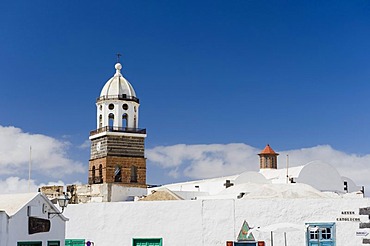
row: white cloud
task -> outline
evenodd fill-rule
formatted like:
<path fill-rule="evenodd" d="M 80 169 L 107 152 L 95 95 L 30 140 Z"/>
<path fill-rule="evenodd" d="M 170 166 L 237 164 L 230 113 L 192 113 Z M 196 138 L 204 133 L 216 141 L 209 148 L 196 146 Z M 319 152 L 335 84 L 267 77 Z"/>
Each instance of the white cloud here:
<path fill-rule="evenodd" d="M 169 176 L 176 179 L 180 177 L 180 173 L 178 169 L 179 168 L 174 168 L 176 169 L 173 169 L 168 172 L 168 176 Z"/>
<path fill-rule="evenodd" d="M 147 150 L 147 156 L 150 161 L 155 163 L 164 168 L 169 169 L 172 177 L 178 176 L 179 177 L 184 176 L 192 178 L 207 178 L 225 175 L 229 175 L 248 170 L 257 170 L 258 166 L 255 166 L 255 162 L 259 160 L 255 158 L 259 150 L 248 145 L 236 143 L 237 144 L 228 144 L 224 145 L 220 144 L 200 145 L 187 145 L 181 144 L 170 146 L 160 146 Z M 182 175 L 179 170 L 180 166 L 184 168 Z"/>
<path fill-rule="evenodd" d="M 67 150 L 71 144 L 65 141 L 61 141 L 51 137 L 39 134 L 32 134 L 23 132 L 20 128 L 0 126 L 0 176 L 11 175 L 23 177 L 28 173 L 30 154 L 30 146 L 32 146 L 32 172 L 40 175 L 49 176 L 55 178 L 60 178 L 66 175 L 77 173 L 83 173 L 85 170 L 82 163 L 73 160 L 67 157 Z"/>
<path fill-rule="evenodd" d="M 90 140 L 86 140 L 79 146 L 77 147 L 81 149 L 86 149 L 90 148 Z"/>
<path fill-rule="evenodd" d="M 29 180 L 18 178 L 20 177 L 15 177 L 11 176 L 13 177 L 9 177 L 4 180 L 0 180 L 0 194 L 14 193 L 18 193 L 37 192 L 38 188 L 47 185 L 58 185 L 62 186 L 66 185 L 61 181 L 55 182 L 50 182 L 46 184 L 42 183 L 41 184 L 37 184 L 36 185 L 35 180 L 30 180 L 30 182 L 27 181 Z"/>
<path fill-rule="evenodd" d="M 320 160 L 329 164 L 330 164 L 337 169 L 339 173 L 343 176 L 349 177 L 359 185 L 363 185 L 370 186 L 370 181 L 368 177 L 370 176 L 370 154 L 363 155 L 351 154 L 346 153 L 335 149 L 328 145 L 320 145 L 314 147 L 308 148 L 304 148 L 296 150 L 286 151 L 280 153 L 282 156 L 289 155 L 289 159 L 293 166 L 302 165 L 314 160 Z M 284 161 L 287 159 L 284 157 Z M 282 163 L 280 160 L 280 166 Z M 284 164 L 285 167 L 285 161 Z"/>
<path fill-rule="evenodd" d="M 181 144 L 170 146 L 160 146 L 147 150 L 147 154 L 148 160 L 161 167 L 168 170 L 168 175 L 174 178 L 186 177 L 192 179 L 198 179 L 215 177 L 236 174 L 244 171 L 251 170 L 255 171 L 259 170 L 259 158 L 257 155 L 261 150 L 245 144 L 221 144 L 199 145 L 189 145 Z M 328 145 L 321 145 L 313 147 L 291 150 L 279 152 L 279 168 L 285 168 L 286 164 L 286 155 L 289 155 L 289 166 L 296 166 L 302 165 L 314 160 L 320 160 L 330 164 L 337 169 L 340 174 L 350 178 L 359 185 L 364 185 L 370 187 L 370 181 L 368 177 L 370 177 L 370 154 L 364 155 L 348 154 L 334 149 Z"/>

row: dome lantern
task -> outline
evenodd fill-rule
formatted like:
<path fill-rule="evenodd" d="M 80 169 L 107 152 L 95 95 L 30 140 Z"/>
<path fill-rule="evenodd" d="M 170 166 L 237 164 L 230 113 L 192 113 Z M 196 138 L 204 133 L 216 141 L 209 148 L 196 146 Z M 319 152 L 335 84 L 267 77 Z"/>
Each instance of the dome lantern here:
<path fill-rule="evenodd" d="M 106 82 L 101 91 L 100 96 L 97 100 L 96 104 L 97 106 L 97 130 L 102 129 L 115 129 L 119 131 L 130 129 L 134 131 L 138 128 L 139 102 L 134 89 L 130 83 L 121 73 L 122 66 L 118 61 L 115 65 L 116 74 Z"/>

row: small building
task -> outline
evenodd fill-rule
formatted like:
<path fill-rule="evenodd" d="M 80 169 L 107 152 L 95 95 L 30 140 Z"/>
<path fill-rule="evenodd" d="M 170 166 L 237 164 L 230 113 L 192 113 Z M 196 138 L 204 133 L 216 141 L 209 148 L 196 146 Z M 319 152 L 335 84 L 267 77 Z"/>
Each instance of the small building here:
<path fill-rule="evenodd" d="M 0 246 L 65 246 L 65 230 L 67 218 L 63 216 L 47 197 L 40 193 L 27 193 L 23 194 L 10 194 L 0 195 Z"/>

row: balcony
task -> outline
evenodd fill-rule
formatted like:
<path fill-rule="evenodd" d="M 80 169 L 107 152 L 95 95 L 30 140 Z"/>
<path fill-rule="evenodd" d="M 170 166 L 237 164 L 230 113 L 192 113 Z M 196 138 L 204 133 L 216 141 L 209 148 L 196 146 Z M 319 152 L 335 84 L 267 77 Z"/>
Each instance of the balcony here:
<path fill-rule="evenodd" d="M 90 136 L 104 132 L 118 132 L 131 133 L 142 134 L 146 134 L 146 129 L 135 128 L 121 127 L 111 126 L 108 126 L 104 127 L 94 130 L 90 132 Z"/>
<path fill-rule="evenodd" d="M 138 98 L 133 96 L 129 96 L 125 94 L 121 94 L 123 95 L 118 95 L 102 96 L 97 98 L 97 102 L 107 100 L 120 100 L 133 101 L 139 103 L 139 99 Z"/>
<path fill-rule="evenodd" d="M 91 184 L 98 184 L 103 183 L 103 178 L 101 176 L 97 176 L 95 177 L 89 177 L 88 179 L 88 183 Z"/>

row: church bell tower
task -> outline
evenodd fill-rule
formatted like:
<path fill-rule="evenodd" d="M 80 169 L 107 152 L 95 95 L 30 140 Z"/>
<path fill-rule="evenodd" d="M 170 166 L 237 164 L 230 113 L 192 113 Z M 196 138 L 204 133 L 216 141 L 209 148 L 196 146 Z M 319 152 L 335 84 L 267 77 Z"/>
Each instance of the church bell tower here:
<path fill-rule="evenodd" d="M 97 129 L 90 132 L 91 148 L 91 152 L 89 164 L 88 184 L 112 183 L 132 187 L 146 187 L 146 159 L 144 155 L 144 141 L 146 137 L 146 129 L 139 129 L 139 109 L 140 103 L 132 86 L 121 74 L 122 65 L 119 62 L 114 65 L 116 71 L 113 77 L 107 81 L 96 101 L 97 113 L 96 119 L 97 123 Z"/>

